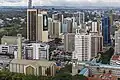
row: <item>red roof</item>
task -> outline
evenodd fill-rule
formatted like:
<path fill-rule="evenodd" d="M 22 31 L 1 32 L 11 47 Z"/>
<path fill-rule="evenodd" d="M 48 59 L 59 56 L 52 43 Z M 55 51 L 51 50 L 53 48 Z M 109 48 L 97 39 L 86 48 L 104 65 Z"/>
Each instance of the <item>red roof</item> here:
<path fill-rule="evenodd" d="M 110 80 L 110 76 L 111 78 L 111 80 L 116 80 L 117 78 L 117 77 L 107 73 L 108 74 L 104 74 L 103 76 L 103 74 L 99 75 L 94 75 L 94 77 L 89 77 L 89 79 L 88 80 Z M 102 75 L 104 78 L 102 79 L 100 76 Z"/>
<path fill-rule="evenodd" d="M 120 61 L 120 55 L 113 55 L 112 58 L 112 60 L 115 60 Z"/>

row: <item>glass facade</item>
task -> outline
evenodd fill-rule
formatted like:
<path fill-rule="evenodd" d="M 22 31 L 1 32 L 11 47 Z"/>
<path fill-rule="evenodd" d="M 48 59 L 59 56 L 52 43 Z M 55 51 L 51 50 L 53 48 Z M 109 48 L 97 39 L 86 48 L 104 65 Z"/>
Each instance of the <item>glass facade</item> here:
<path fill-rule="evenodd" d="M 111 27 L 110 23 L 110 19 L 107 15 L 107 17 L 103 17 L 102 20 L 102 29 L 103 41 L 104 45 L 111 44 L 110 33 L 110 25 Z"/>

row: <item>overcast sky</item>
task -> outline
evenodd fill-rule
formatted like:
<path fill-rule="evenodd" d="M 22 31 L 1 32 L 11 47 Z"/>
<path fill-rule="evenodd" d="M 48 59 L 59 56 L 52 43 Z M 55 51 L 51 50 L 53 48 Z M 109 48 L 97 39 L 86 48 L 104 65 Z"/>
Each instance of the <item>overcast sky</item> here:
<path fill-rule="evenodd" d="M 120 6 L 120 0 L 33 0 L 33 5 L 36 6 Z M 0 6 L 27 6 L 28 2 L 28 0 L 0 0 Z"/>

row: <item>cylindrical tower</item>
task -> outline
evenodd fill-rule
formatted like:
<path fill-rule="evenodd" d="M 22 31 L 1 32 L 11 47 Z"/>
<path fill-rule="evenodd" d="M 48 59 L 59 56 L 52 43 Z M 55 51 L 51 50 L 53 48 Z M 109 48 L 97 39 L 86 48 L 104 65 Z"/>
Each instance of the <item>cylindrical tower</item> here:
<path fill-rule="evenodd" d="M 22 35 L 20 34 L 17 35 L 18 39 L 17 41 L 18 45 L 18 59 L 22 59 Z"/>

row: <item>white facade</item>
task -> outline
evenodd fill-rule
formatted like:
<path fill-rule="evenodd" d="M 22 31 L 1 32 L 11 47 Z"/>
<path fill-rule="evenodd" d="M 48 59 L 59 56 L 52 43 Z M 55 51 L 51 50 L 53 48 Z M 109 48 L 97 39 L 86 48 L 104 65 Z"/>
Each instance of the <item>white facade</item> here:
<path fill-rule="evenodd" d="M 86 23 L 85 22 L 85 14 L 82 12 L 78 12 L 79 16 L 79 25 L 82 24 Z"/>
<path fill-rule="evenodd" d="M 22 59 L 31 59 L 29 60 L 34 59 L 37 60 L 35 59 L 44 60 L 49 60 L 49 45 L 48 45 L 44 43 L 31 43 L 27 44 L 23 43 L 22 46 L 22 51 L 21 55 L 22 55 Z M 0 45 L 0 53 L 7 53 L 14 54 L 14 58 L 17 59 L 21 56 L 19 54 L 18 56 L 18 46 L 16 45 Z"/>
<path fill-rule="evenodd" d="M 72 55 L 73 59 L 77 59 L 79 61 L 88 61 L 97 55 L 97 53 L 102 51 L 103 49 L 102 50 L 103 46 L 103 37 L 99 35 L 95 35 L 87 34 L 80 33 L 80 31 L 78 30 L 76 30 L 75 41 L 75 51 L 73 53 L 73 57 Z"/>
<path fill-rule="evenodd" d="M 48 12 L 44 12 L 44 11 L 38 14 L 38 21 L 37 34 L 38 38 L 37 36 L 38 39 L 36 40 L 43 42 L 48 42 L 48 27 L 47 16 L 43 16 L 48 14 L 46 13 Z M 45 29 L 45 30 L 44 31 L 44 29 Z"/>
<path fill-rule="evenodd" d="M 79 34 L 81 33 L 75 35 L 75 51 L 73 53 L 73 59 L 77 59 L 79 61 L 89 61 L 91 58 L 91 35 Z"/>
<path fill-rule="evenodd" d="M 97 31 L 98 25 L 97 27 L 98 23 L 96 22 L 92 22 L 92 26 L 91 30 L 92 28 L 92 32 L 99 32 Z"/>
<path fill-rule="evenodd" d="M 14 52 L 14 48 L 18 46 L 16 45 L 0 45 L 0 53 L 8 53 L 13 54 Z"/>
<path fill-rule="evenodd" d="M 31 46 L 29 43 L 26 47 L 25 45 L 26 49 L 25 50 L 26 53 L 25 53 L 28 58 L 31 58 L 37 60 L 49 60 L 49 45 L 40 43 L 31 43 Z"/>
<path fill-rule="evenodd" d="M 118 31 L 116 31 L 115 34 L 115 54 L 120 54 L 120 30 Z"/>

